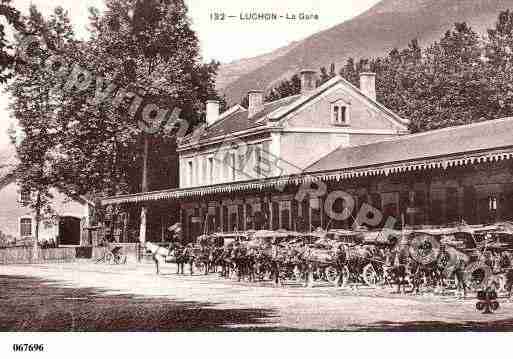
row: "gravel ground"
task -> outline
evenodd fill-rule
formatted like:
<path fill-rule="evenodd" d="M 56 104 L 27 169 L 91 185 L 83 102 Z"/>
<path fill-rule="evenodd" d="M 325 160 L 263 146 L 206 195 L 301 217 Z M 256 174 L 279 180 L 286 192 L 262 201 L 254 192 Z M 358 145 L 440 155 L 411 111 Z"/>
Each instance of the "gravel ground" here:
<path fill-rule="evenodd" d="M 79 262 L 68 264 L 0 266 L 0 331 L 246 331 L 293 331 L 297 330 L 320 331 L 481 331 L 493 330 L 508 331 L 513 329 L 513 304 L 503 297 L 499 299 L 501 307 L 495 314 L 485 315 L 476 311 L 474 294 L 463 301 L 452 296 L 428 295 L 421 296 L 392 294 L 390 289 L 382 290 L 362 288 L 355 290 L 322 286 L 306 288 L 291 285 L 275 288 L 266 283 L 258 284 L 240 283 L 219 278 L 215 275 L 177 276 L 171 264 L 165 267 L 159 277 L 154 274 L 154 267 L 148 264 L 116 266 Z"/>

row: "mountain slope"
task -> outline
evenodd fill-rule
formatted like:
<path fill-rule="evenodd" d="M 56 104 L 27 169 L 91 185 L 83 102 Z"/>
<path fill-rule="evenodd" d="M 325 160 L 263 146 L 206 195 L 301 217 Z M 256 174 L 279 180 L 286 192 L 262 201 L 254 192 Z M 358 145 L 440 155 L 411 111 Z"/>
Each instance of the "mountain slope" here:
<path fill-rule="evenodd" d="M 437 39 L 456 22 L 467 21 L 477 32 L 483 32 L 494 25 L 500 11 L 513 7 L 513 0 L 383 0 L 368 11 L 348 21 L 296 43 L 282 54 L 278 53 L 268 61 L 258 63 L 258 58 L 253 59 L 251 71 L 241 76 L 234 76 L 235 81 L 225 80 L 219 88 L 227 97 L 230 103 L 238 103 L 248 90 L 258 88 L 269 88 L 281 79 L 288 77 L 302 68 L 312 68 L 317 69 L 335 62 L 339 68 L 350 57 L 356 58 L 386 55 L 393 47 L 405 47 L 411 39 L 417 38 L 423 46 Z M 237 66 L 237 63 L 231 63 L 232 68 Z M 244 68 L 244 62 L 240 65 Z"/>
<path fill-rule="evenodd" d="M 237 60 L 220 66 L 217 78 L 216 85 L 219 90 L 226 88 L 229 84 L 234 82 L 242 76 L 247 74 L 259 68 L 284 55 L 293 49 L 299 42 L 293 42 L 293 43 L 266 54 L 254 57 Z"/>

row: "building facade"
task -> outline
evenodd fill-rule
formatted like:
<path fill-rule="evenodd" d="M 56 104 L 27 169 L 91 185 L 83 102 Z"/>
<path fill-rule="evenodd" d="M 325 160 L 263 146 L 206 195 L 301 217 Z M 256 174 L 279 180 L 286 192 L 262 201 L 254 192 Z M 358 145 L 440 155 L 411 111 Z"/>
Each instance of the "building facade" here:
<path fill-rule="evenodd" d="M 50 242 L 62 245 L 79 246 L 88 244 L 88 228 L 93 208 L 93 203 L 84 198 L 71 198 L 54 187 L 50 192 L 52 196 L 49 206 L 52 210 L 51 214 L 44 215 L 39 226 L 39 239 L 40 243 Z M 35 211 L 28 206 L 33 194 L 22 191 L 17 181 L 13 165 L 10 170 L 3 174 L 0 179 L 0 198 L 2 198 L 2 206 L 0 206 L 0 230 L 5 243 L 9 245 L 34 239 L 36 231 Z"/>
<path fill-rule="evenodd" d="M 418 134 L 408 134 L 407 122 L 376 101 L 374 74 L 362 73 L 358 89 L 338 76 L 316 89 L 314 72 L 304 70 L 301 74 L 302 94 L 270 103 L 263 103 L 263 92 L 253 91 L 249 92 L 249 109 L 237 106 L 220 115 L 216 101 L 207 103 L 207 125 L 179 142 L 180 188 L 103 199 L 103 204 L 151 204 L 174 203 L 180 207 L 180 216 L 185 240 L 193 240 L 200 234 L 206 232 L 257 229 L 287 229 L 307 231 L 319 228 L 350 228 L 356 225 L 365 225 L 369 227 L 416 225 L 440 225 L 453 222 L 480 223 L 513 219 L 513 119 L 505 119 L 455 127 Z"/>

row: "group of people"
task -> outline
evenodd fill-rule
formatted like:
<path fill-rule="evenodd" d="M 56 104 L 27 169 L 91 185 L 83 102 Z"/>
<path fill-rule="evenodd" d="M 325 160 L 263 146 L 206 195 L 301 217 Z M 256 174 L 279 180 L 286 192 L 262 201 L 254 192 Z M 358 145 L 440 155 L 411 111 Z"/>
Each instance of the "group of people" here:
<path fill-rule="evenodd" d="M 235 278 L 239 281 L 245 279 L 252 281 L 268 278 L 278 287 L 284 278 L 302 282 L 307 286 L 312 284 L 315 279 L 328 280 L 339 287 L 349 282 L 359 284 L 365 281 L 364 267 L 372 265 L 381 284 L 396 285 L 398 293 L 405 293 L 407 286 L 419 294 L 421 286 L 446 288 L 448 282 L 454 279 L 458 290 L 465 296 L 469 283 L 466 271 L 475 259 L 454 248 L 448 250 L 443 246 L 437 260 L 427 264 L 420 263 L 412 257 L 408 247 L 393 247 L 345 243 L 335 241 L 319 251 L 330 252 L 328 261 L 312 256 L 311 246 L 303 239 L 299 237 L 295 240 L 282 242 L 274 237 L 261 247 L 250 246 L 239 238 L 224 246 L 217 246 L 210 243 L 202 243 L 182 245 L 179 241 L 172 242 L 168 249 L 168 257 L 177 264 L 177 274 L 185 274 L 185 267 L 188 263 L 190 275 L 194 274 L 195 269 L 203 274 L 218 273 L 225 278 Z M 505 271 L 512 266 L 512 257 L 508 252 L 484 251 L 477 260 L 491 268 L 493 274 L 510 273 L 509 286 L 513 287 L 513 271 Z M 327 277 L 326 270 L 329 266 L 336 274 L 336 280 Z"/>
<path fill-rule="evenodd" d="M 47 239 L 40 240 L 38 244 L 41 249 L 47 249 L 54 248 L 58 248 L 58 244 L 56 240 L 54 238 L 51 238 Z"/>

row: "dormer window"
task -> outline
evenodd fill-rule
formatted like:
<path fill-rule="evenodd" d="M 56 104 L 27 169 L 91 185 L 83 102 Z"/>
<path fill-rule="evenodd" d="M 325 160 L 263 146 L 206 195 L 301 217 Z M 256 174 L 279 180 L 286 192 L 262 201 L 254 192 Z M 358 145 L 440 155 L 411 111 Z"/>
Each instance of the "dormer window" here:
<path fill-rule="evenodd" d="M 349 125 L 349 108 L 347 104 L 342 101 L 338 101 L 336 102 L 331 104 L 331 108 L 332 124 L 337 125 Z"/>

